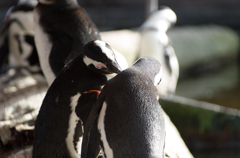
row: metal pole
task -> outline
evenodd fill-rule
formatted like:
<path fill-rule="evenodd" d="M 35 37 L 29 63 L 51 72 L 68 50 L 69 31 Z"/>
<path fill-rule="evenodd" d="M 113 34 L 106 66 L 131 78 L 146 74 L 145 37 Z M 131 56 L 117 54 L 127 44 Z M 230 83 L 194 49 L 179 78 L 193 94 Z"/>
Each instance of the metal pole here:
<path fill-rule="evenodd" d="M 153 12 L 158 10 L 158 0 L 146 0 L 145 4 L 146 2 L 145 6 L 146 10 L 145 8 L 145 16 L 147 17 Z"/>

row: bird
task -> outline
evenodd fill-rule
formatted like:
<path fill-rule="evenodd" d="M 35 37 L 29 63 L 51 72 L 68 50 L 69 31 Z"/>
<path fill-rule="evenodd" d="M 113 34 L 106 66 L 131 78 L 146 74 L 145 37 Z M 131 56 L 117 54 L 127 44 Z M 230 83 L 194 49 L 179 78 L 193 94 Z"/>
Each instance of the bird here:
<path fill-rule="evenodd" d="M 158 102 L 159 95 L 156 86 L 160 83 L 162 76 L 161 64 L 155 59 L 151 57 L 142 57 L 135 62 L 132 66 L 124 70 L 111 79 L 107 81 L 100 94 L 96 106 L 93 107 L 85 124 L 82 148 L 82 153 L 81 158 L 85 158 L 87 152 L 86 148 L 88 141 L 90 128 L 96 126 L 92 124 L 97 120 L 97 127 L 100 133 L 101 147 L 103 149 L 105 158 L 121 157 L 128 158 L 136 157 L 141 158 L 151 158 L 155 157 L 162 158 L 164 157 L 165 131 L 165 124 L 162 109 Z"/>
<path fill-rule="evenodd" d="M 139 30 L 141 35 L 140 48 L 139 46 L 140 53 L 139 51 L 139 56 L 150 56 L 156 58 L 161 63 L 162 67 L 163 78 L 160 85 L 156 87 L 161 97 L 172 97 L 175 93 L 176 88 L 179 75 L 179 66 L 177 57 L 170 39 L 167 35 L 166 32 L 176 23 L 177 19 L 176 15 L 172 9 L 166 6 L 160 6 L 159 10 L 152 13 L 142 25 Z M 182 158 L 183 157 L 193 157 L 175 127 L 165 112 L 163 111 L 165 117 L 166 131 L 166 136 L 165 149 L 166 155 L 177 155 L 176 157 Z M 173 148 L 176 143 L 176 141 L 183 146 L 177 148 Z"/>
<path fill-rule="evenodd" d="M 41 106 L 35 125 L 33 149 L 33 158 L 46 157 L 44 158 L 75 157 L 80 157 L 82 137 L 84 130 L 84 125 L 93 106 L 95 105 L 102 86 L 106 83 L 108 74 L 116 73 L 120 73 L 123 69 L 117 62 L 115 53 L 108 44 L 102 41 L 97 40 L 89 42 L 85 45 L 82 51 L 78 56 L 67 63 L 53 82 L 49 88 Z M 91 134 L 93 142 L 89 149 L 90 149 L 88 157 L 96 157 L 99 153 L 99 138 L 96 133 L 97 129 Z"/>
<path fill-rule="evenodd" d="M 140 57 L 145 56 L 150 56 L 155 58 L 160 61 L 162 65 L 163 73 L 164 78 L 163 79 L 160 86 L 157 87 L 160 94 L 161 95 L 163 95 L 174 94 L 175 92 L 179 75 L 179 67 L 178 60 L 170 39 L 169 38 L 166 33 L 170 27 L 174 25 L 175 24 L 177 19 L 176 15 L 173 10 L 172 11 L 169 7 L 163 6 L 161 6 L 158 11 L 153 12 L 142 25 L 139 30 L 140 30 L 141 38 L 139 50 L 139 55 Z"/>
<path fill-rule="evenodd" d="M 19 66 L 21 70 L 22 68 L 23 73 L 29 76 L 31 76 L 39 83 L 46 83 L 46 80 L 41 69 L 37 52 L 35 45 L 34 39 L 34 35 L 30 33 L 25 32 L 15 35 L 16 40 L 18 43 L 18 45 L 21 55 L 20 57 L 21 63 Z"/>
<path fill-rule="evenodd" d="M 41 67 L 49 86 L 64 66 L 66 64 L 71 60 L 78 56 L 82 50 L 84 45 L 91 41 L 96 40 L 101 40 L 98 29 L 97 28 L 83 8 L 79 6 L 76 0 L 39 0 L 38 4 L 34 10 L 35 41 L 40 62 Z"/>
<path fill-rule="evenodd" d="M 28 0 L 19 0 L 17 5 L 10 8 L 6 14 L 4 21 L 1 27 L 0 34 L 0 66 L 2 74 L 10 68 L 15 68 L 23 71 L 25 75 L 29 75 L 33 77 L 36 81 L 45 83 L 46 81 L 41 70 L 37 53 L 34 41 L 33 16 L 33 10 L 37 3 L 36 1 Z"/>

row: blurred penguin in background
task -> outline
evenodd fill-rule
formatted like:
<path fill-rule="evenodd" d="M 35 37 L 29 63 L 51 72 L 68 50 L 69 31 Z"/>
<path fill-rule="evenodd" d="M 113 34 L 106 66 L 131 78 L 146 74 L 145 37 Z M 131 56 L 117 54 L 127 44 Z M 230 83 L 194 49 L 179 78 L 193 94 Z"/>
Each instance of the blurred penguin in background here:
<path fill-rule="evenodd" d="M 91 41 L 96 40 L 100 40 L 99 32 L 95 25 L 89 17 L 83 8 L 78 5 L 77 0 L 39 0 L 38 5 L 34 8 L 35 30 L 35 41 L 40 61 L 41 67 L 49 85 L 52 83 L 56 76 L 61 70 L 69 61 L 77 56 L 82 50 L 84 45 Z"/>
<path fill-rule="evenodd" d="M 162 67 L 162 75 L 163 77 L 160 86 L 157 86 L 158 91 L 161 96 L 166 96 L 170 94 L 174 94 L 176 88 L 179 75 L 179 66 L 176 54 L 169 38 L 166 33 L 176 22 L 177 18 L 173 10 L 166 6 L 162 6 L 156 11 L 158 4 L 151 3 L 149 8 L 150 15 L 140 28 L 141 39 L 140 44 L 140 57 L 145 56 L 150 56 L 155 58 L 161 63 Z M 166 127 L 166 133 L 165 156 L 172 158 L 194 158 L 190 152 L 181 137 L 178 131 L 165 112 L 163 111 Z M 150 1 L 153 2 L 158 2 L 156 1 Z"/>
<path fill-rule="evenodd" d="M 140 46 L 140 57 L 146 56 L 150 56 L 155 58 L 162 64 L 163 72 L 163 77 L 161 84 L 162 85 L 157 87 L 157 88 L 161 96 L 162 95 L 171 94 L 175 93 L 175 91 L 179 75 L 179 66 L 178 61 L 170 40 L 166 33 L 169 28 L 176 23 L 177 18 L 175 13 L 169 8 L 164 6 L 165 7 L 161 7 L 158 11 L 153 12 L 147 19 L 140 28 L 141 37 Z"/>
<path fill-rule="evenodd" d="M 0 34 L 0 63 L 1 73 L 10 68 L 15 68 L 18 70 L 23 70 L 23 74 L 30 75 L 35 79 L 42 82 L 46 82 L 40 67 L 39 61 L 34 41 L 34 31 L 33 26 L 34 22 L 33 15 L 33 10 L 37 3 L 36 1 L 30 0 L 19 0 L 17 5 L 10 8 L 6 14 L 4 21 L 1 27 Z"/>

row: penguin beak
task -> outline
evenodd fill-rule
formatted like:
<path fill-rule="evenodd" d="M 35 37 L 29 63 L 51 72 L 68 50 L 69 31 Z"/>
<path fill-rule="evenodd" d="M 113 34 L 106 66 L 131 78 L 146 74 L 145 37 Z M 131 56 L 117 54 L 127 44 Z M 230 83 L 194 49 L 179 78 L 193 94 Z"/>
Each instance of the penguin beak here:
<path fill-rule="evenodd" d="M 122 69 L 119 64 L 115 61 L 109 61 L 107 64 L 107 70 L 105 70 L 109 73 L 117 73 L 117 74 L 121 72 L 122 70 Z"/>

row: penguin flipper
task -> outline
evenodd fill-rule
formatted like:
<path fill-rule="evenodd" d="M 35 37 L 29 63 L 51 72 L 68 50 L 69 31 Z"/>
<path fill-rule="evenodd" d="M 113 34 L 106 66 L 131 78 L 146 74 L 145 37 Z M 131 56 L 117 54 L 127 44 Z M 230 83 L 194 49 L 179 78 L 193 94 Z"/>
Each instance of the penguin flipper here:
<path fill-rule="evenodd" d="M 102 107 L 102 102 L 103 104 L 104 99 L 99 99 L 95 106 L 93 106 L 93 107 L 84 126 L 84 132 L 83 137 L 81 154 L 81 158 L 86 158 L 87 156 L 88 145 L 89 141 L 90 133 L 92 127 L 94 123 L 94 122 L 98 116 Z"/>

